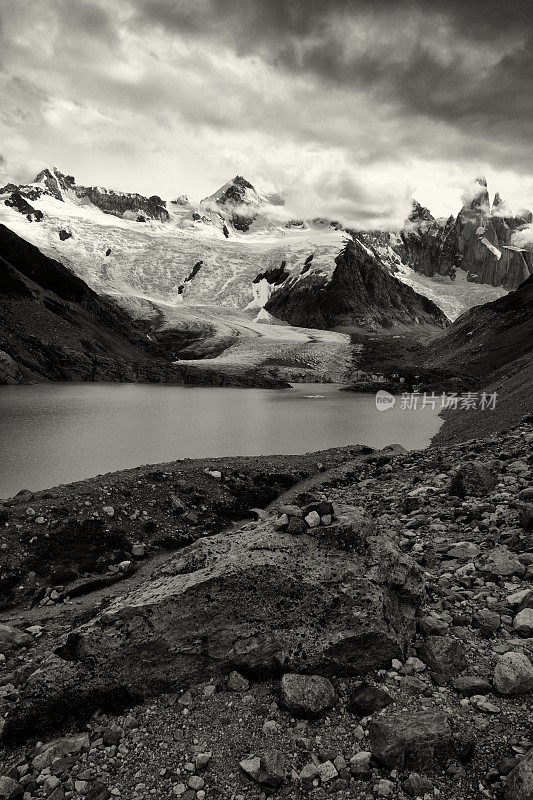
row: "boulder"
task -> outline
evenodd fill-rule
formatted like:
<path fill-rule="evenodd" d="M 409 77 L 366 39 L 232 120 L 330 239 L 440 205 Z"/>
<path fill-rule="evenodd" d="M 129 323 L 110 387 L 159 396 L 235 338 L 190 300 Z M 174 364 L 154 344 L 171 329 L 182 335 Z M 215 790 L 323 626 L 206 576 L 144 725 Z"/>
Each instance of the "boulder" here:
<path fill-rule="evenodd" d="M 507 652 L 499 657 L 494 670 L 493 679 L 494 688 L 502 695 L 518 695 L 526 693 L 533 689 L 533 667 L 529 659 L 524 654 L 517 652 Z"/>
<path fill-rule="evenodd" d="M 0 623 L 0 654 L 4 655 L 22 647 L 26 647 L 32 644 L 33 640 L 29 634 L 7 624 Z"/>
<path fill-rule="evenodd" d="M 51 766 L 55 760 L 67 755 L 78 754 L 89 749 L 89 738 L 88 734 L 80 734 L 51 741 L 41 746 L 32 760 L 32 767 L 39 771 Z"/>
<path fill-rule="evenodd" d="M 244 759 L 240 763 L 241 769 L 252 779 L 256 782 L 270 789 L 276 789 L 280 787 L 284 780 L 286 772 L 285 764 L 285 760 L 282 754 L 276 750 L 270 750 L 260 757 L 256 756 Z"/>
<path fill-rule="evenodd" d="M 229 689 L 236 692 L 245 692 L 249 690 L 250 685 L 248 680 L 238 672 L 234 670 L 229 674 L 227 684 Z"/>
<path fill-rule="evenodd" d="M 289 534 L 299 534 L 305 532 L 307 528 L 306 523 L 300 518 L 294 516 L 289 518 L 288 525 L 286 529 Z"/>
<path fill-rule="evenodd" d="M 278 513 L 281 515 L 285 514 L 288 517 L 292 517 L 303 518 L 303 510 L 299 506 L 287 504 L 278 507 Z"/>
<path fill-rule="evenodd" d="M 509 550 L 506 546 L 502 545 L 494 548 L 481 555 L 475 562 L 476 568 L 488 578 L 494 580 L 505 579 L 514 575 L 521 576 L 525 573 L 526 569 L 517 555 Z"/>
<path fill-rule="evenodd" d="M 465 676 L 457 676 L 452 682 L 453 687 L 458 693 L 468 697 L 476 695 L 485 695 L 491 692 L 491 686 L 488 680 L 482 677 L 473 675 L 467 675 Z"/>
<path fill-rule="evenodd" d="M 373 756 L 388 769 L 420 771 L 424 773 L 435 769 L 436 764 L 443 765 L 452 754 L 452 734 L 447 715 L 440 711 L 425 711 L 413 713 L 403 713 L 373 721 L 370 725 L 369 733 Z"/>
<path fill-rule="evenodd" d="M 309 528 L 313 528 L 319 526 L 321 520 L 319 514 L 315 511 L 311 511 L 304 517 L 305 521 Z"/>
<path fill-rule="evenodd" d="M 509 774 L 505 786 L 505 800 L 530 800 L 533 796 L 533 747 Z"/>
<path fill-rule="evenodd" d="M 417 773 L 411 773 L 405 781 L 403 782 L 402 787 L 405 793 L 411 797 L 421 798 L 428 794 L 432 793 L 433 787 L 431 782 L 428 778 Z"/>
<path fill-rule="evenodd" d="M 350 758 L 350 771 L 353 775 L 357 775 L 369 773 L 371 770 L 370 761 L 371 763 L 372 753 L 368 751 L 360 751 Z"/>
<path fill-rule="evenodd" d="M 271 521 L 260 522 L 254 529 L 199 539 L 166 565 L 163 572 L 116 599 L 97 616 L 68 635 L 64 645 L 47 658 L 21 689 L 21 699 L 6 721 L 4 738 L 16 738 L 57 723 L 66 716 L 89 711 L 105 703 L 119 704 L 228 674 L 233 668 L 246 675 L 267 676 L 287 672 L 333 675 L 365 675 L 369 670 L 388 667 L 393 658 L 403 658 L 414 634 L 416 613 L 423 594 L 423 576 L 412 558 L 402 553 L 388 536 L 375 532 L 363 538 L 359 511 L 355 516 L 355 551 L 349 547 L 349 508 L 339 525 L 343 535 L 333 533 L 338 524 L 325 528 L 327 538 L 310 534 L 295 537 L 286 532 L 274 532 Z"/>
<path fill-rule="evenodd" d="M 282 678 L 280 684 L 280 696 L 281 704 L 293 714 L 307 718 L 318 718 L 334 705 L 336 697 L 335 689 L 329 679 L 316 675 L 285 674 Z"/>
<path fill-rule="evenodd" d="M 110 791 L 106 785 L 97 780 L 91 783 L 88 792 L 85 797 L 85 800 L 108 800 L 112 796 Z"/>
<path fill-rule="evenodd" d="M 10 777 L 6 776 L 0 776 L 0 800 L 17 800 L 23 796 L 23 788 L 19 783 Z"/>
<path fill-rule="evenodd" d="M 448 677 L 464 671 L 467 667 L 467 662 L 464 653 L 464 647 L 458 640 L 448 636 L 439 636 L 433 635 L 427 637 L 423 644 L 418 650 L 418 656 L 428 667 L 433 672 Z"/>
<path fill-rule="evenodd" d="M 366 716 L 384 708 L 395 701 L 387 691 L 364 682 L 352 692 L 347 706 L 349 710 L 361 716 Z"/>
<path fill-rule="evenodd" d="M 490 470 L 479 461 L 471 461 L 460 466 L 456 471 L 452 478 L 449 490 L 450 494 L 463 498 L 467 496 L 473 496 L 480 497 L 484 496 L 492 491 L 496 485 L 496 478 Z"/>
<path fill-rule="evenodd" d="M 533 609 L 528 607 L 520 611 L 515 617 L 513 621 L 513 627 L 521 636 L 530 637 L 533 635 Z"/>

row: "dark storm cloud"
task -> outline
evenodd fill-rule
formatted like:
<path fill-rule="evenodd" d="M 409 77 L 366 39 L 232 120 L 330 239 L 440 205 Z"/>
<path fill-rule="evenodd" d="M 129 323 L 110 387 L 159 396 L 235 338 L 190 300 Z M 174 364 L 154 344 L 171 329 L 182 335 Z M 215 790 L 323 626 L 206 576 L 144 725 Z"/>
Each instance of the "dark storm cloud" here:
<path fill-rule="evenodd" d="M 269 41 L 279 37 L 306 35 L 322 31 L 328 19 L 335 15 L 372 13 L 380 17 L 399 9 L 405 16 L 405 23 L 410 24 L 409 15 L 414 10 L 420 10 L 431 15 L 444 15 L 461 34 L 477 40 L 491 40 L 505 32 L 532 26 L 530 0 L 473 0 L 466 2 L 459 0 L 443 0 L 436 2 L 427 0 L 330 0 L 215 0 L 133 0 L 133 6 L 144 20 L 182 30 L 203 31 L 233 27 L 246 34 L 248 42 Z"/>
<path fill-rule="evenodd" d="M 226 43 L 240 54 L 257 54 L 280 70 L 312 77 L 322 82 L 374 92 L 377 100 L 397 106 L 399 114 L 420 115 L 433 120 L 449 123 L 468 134 L 492 140 L 501 147 L 520 145 L 533 135 L 533 17 L 530 0 L 476 0 L 469 2 L 414 0 L 295 0 L 194 0 L 131 0 L 139 24 L 157 26 L 202 40 L 214 37 Z M 362 37 L 344 38 L 343 27 L 351 24 L 362 31 Z M 509 154 L 521 159 L 526 153 Z"/>

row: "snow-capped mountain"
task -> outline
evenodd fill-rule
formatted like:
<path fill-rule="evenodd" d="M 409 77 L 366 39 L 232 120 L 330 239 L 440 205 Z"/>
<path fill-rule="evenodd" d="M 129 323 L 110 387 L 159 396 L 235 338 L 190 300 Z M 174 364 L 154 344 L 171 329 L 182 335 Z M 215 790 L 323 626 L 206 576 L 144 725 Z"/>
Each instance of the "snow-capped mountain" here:
<path fill-rule="evenodd" d="M 47 170 L 37 176 L 40 180 L 26 186 L 6 186 L 0 194 L 0 221 L 37 246 L 46 254 L 63 262 L 98 292 L 168 304 L 214 304 L 236 309 L 260 309 L 269 298 L 273 285 L 266 276 L 283 264 L 288 273 L 299 272 L 311 256 L 314 260 L 314 268 L 333 271 L 335 256 L 341 251 L 346 234 L 324 223 L 294 227 L 282 225 L 259 225 L 246 233 L 234 227 L 231 217 L 235 201 L 224 201 L 218 208 L 217 197 L 226 196 L 224 191 L 196 206 L 183 198 L 165 203 L 140 196 L 99 189 L 87 192 L 57 170 Z M 241 205 L 256 212 L 260 205 L 259 196 L 246 189 L 246 196 Z M 159 212 L 160 202 L 165 214 L 163 219 Z"/>
<path fill-rule="evenodd" d="M 42 170 L 31 184 L 0 188 L 0 222 L 45 254 L 68 267 L 95 292 L 110 297 L 150 330 L 173 362 L 194 371 L 200 382 L 265 385 L 272 380 L 348 380 L 358 359 L 348 331 L 381 336 L 399 333 L 417 338 L 430 338 L 469 307 L 498 298 L 506 291 L 498 287 L 469 283 L 465 270 L 458 268 L 455 280 L 446 272 L 424 270 L 416 248 L 423 236 L 440 240 L 440 225 L 425 210 L 408 224 L 416 229 L 410 251 L 403 232 L 344 230 L 341 224 L 323 219 L 287 221 L 280 197 L 259 192 L 240 175 L 197 204 L 178 192 L 171 200 L 103 188 L 83 186 L 55 167 Z"/>
<path fill-rule="evenodd" d="M 246 232 L 250 227 L 261 215 L 265 216 L 266 209 L 275 206 L 282 206 L 284 202 L 282 196 L 275 194 L 268 195 L 259 193 L 252 184 L 247 181 L 244 177 L 237 175 L 234 179 L 226 183 L 217 191 L 201 201 L 201 205 L 208 210 L 222 217 L 225 222 L 229 222 L 235 230 Z"/>
<path fill-rule="evenodd" d="M 243 176 L 238 176 L 196 205 L 181 194 L 171 201 L 103 188 L 79 186 L 74 178 L 53 167 L 41 171 L 33 183 L 21 187 L 10 184 L 0 190 L 0 221 L 50 256 L 67 265 L 96 291 L 121 298 L 135 314 L 146 313 L 146 302 L 169 307 L 185 305 L 212 305 L 259 312 L 284 282 L 303 274 L 331 277 L 335 269 L 335 260 L 353 234 L 343 230 L 341 225 L 323 220 L 282 222 L 275 212 L 283 202 L 280 196 L 260 193 Z M 388 270 L 400 280 L 435 301 L 451 319 L 476 302 L 495 299 L 502 291 L 480 286 L 479 297 L 466 290 L 461 281 L 437 283 L 415 264 L 416 270 L 400 256 L 402 241 L 396 234 L 369 232 L 356 235 Z"/>

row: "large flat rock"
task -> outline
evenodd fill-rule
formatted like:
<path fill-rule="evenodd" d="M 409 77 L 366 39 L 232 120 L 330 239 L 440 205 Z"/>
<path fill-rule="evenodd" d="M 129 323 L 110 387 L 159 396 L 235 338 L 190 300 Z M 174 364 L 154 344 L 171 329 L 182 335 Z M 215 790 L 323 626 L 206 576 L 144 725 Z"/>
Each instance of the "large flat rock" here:
<path fill-rule="evenodd" d="M 138 589 L 118 598 L 100 615 L 71 633 L 66 641 L 28 681 L 16 709 L 9 715 L 4 733 L 8 738 L 55 723 L 67 714 L 85 712 L 108 701 L 116 702 L 178 689 L 236 669 L 248 675 L 261 677 L 291 672 L 325 675 L 356 675 L 389 665 L 392 658 L 403 656 L 414 632 L 414 618 L 424 586 L 419 568 L 386 537 L 375 533 L 373 525 L 357 509 L 348 509 L 335 525 L 297 536 L 274 531 L 270 521 L 229 534 L 205 538 L 188 547 Z"/>

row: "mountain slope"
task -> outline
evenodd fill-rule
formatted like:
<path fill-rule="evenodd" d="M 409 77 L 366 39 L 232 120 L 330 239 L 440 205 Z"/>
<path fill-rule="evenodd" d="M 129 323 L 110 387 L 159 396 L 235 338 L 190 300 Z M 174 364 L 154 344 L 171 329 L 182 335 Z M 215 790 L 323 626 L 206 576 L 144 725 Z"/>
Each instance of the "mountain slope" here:
<path fill-rule="evenodd" d="M 433 342 L 431 359 L 434 365 L 477 378 L 485 378 L 495 371 L 517 359 L 532 353 L 533 347 L 533 275 L 516 290 L 493 302 L 472 308 L 455 321 L 447 333 Z"/>
<path fill-rule="evenodd" d="M 472 309 L 457 320 L 446 334 L 432 344 L 431 365 L 472 377 L 476 380 L 477 386 L 488 394 L 497 393 L 496 407 L 492 410 L 461 410 L 444 412 L 446 422 L 436 437 L 437 442 L 459 441 L 505 430 L 519 423 L 522 418 L 533 413 L 533 398 L 531 390 L 533 383 L 533 275 L 514 291 L 496 301 Z"/>
<path fill-rule="evenodd" d="M 112 302 L 100 297 L 81 280 L 60 263 L 50 259 L 4 226 L 0 224 L 0 348 L 2 352 L 0 368 L 0 382 L 11 383 L 48 379 L 101 380 L 168 380 L 183 382 L 179 374 L 167 360 L 161 347 L 149 340 L 145 332 Z"/>
<path fill-rule="evenodd" d="M 339 327 L 353 327 L 367 329 L 390 329 L 399 324 L 411 326 L 422 324 L 444 328 L 447 324 L 446 316 L 432 301 L 418 294 L 410 287 L 397 280 L 388 273 L 369 250 L 355 237 L 348 241 L 345 247 L 335 260 L 335 268 L 330 278 L 319 271 L 308 269 L 288 280 L 273 293 L 265 308 L 268 312 L 292 325 L 325 329 L 333 329 Z"/>

